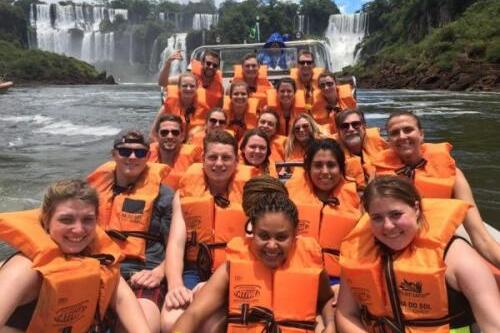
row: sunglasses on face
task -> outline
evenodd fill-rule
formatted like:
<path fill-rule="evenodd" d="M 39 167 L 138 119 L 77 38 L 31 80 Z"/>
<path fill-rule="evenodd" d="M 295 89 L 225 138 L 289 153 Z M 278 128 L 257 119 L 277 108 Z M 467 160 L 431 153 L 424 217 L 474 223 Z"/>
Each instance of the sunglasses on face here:
<path fill-rule="evenodd" d="M 129 158 L 134 152 L 135 157 L 141 159 L 141 158 L 145 158 L 147 156 L 148 150 L 144 148 L 135 148 L 137 149 L 132 148 L 120 147 L 115 149 L 117 150 L 117 151 L 120 156 Z"/>
<path fill-rule="evenodd" d="M 162 137 L 167 137 L 171 132 L 172 136 L 176 137 L 180 135 L 180 130 L 175 129 L 173 130 L 163 129 L 159 131 L 159 135 Z"/>
<path fill-rule="evenodd" d="M 205 63 L 206 67 L 210 67 L 216 69 L 219 67 L 219 64 L 213 62 L 207 61 L 205 61 Z"/>
<path fill-rule="evenodd" d="M 308 60 L 299 60 L 298 63 L 303 66 L 306 65 L 310 66 L 315 62 Z"/>
<path fill-rule="evenodd" d="M 309 130 L 309 124 L 301 124 L 303 125 L 298 125 L 294 126 L 294 130 L 297 132 L 300 132 L 300 130 L 304 130 L 305 131 Z"/>
<path fill-rule="evenodd" d="M 340 129 L 345 130 L 347 130 L 352 126 L 353 129 L 357 130 L 361 128 L 362 124 L 362 122 L 360 121 L 354 121 L 352 122 L 345 122 L 340 125 Z"/>
<path fill-rule="evenodd" d="M 331 87 L 335 85 L 335 82 L 329 81 L 327 82 L 325 82 L 319 83 L 319 87 L 322 89 L 325 89 L 327 87 Z"/>
<path fill-rule="evenodd" d="M 209 118 L 209 123 L 214 126 L 221 125 L 226 125 L 226 120 L 217 119 L 213 118 Z"/>

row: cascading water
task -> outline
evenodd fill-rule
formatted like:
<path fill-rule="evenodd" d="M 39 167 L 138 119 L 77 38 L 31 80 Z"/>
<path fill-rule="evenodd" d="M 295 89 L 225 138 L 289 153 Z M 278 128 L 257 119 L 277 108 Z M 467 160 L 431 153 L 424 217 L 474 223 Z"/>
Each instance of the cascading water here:
<path fill-rule="evenodd" d="M 160 62 L 158 67 L 160 71 L 166 59 L 176 50 L 181 50 L 183 58 L 181 61 L 173 61 L 170 67 L 170 75 L 177 75 L 182 73 L 186 71 L 187 65 L 186 56 L 187 58 L 186 47 L 186 41 L 187 33 L 177 33 L 168 38 L 167 46 L 161 54 L 160 58 Z"/>
<path fill-rule="evenodd" d="M 192 28 L 194 30 L 208 30 L 213 26 L 217 25 L 218 19 L 218 15 L 216 14 L 204 14 L 196 13 L 198 14 L 194 14 Z"/>
<path fill-rule="evenodd" d="M 121 15 L 126 20 L 128 16 L 128 12 L 124 9 L 115 9 L 78 3 L 78 0 L 66 5 L 62 5 L 54 1 L 48 1 L 48 3 L 40 4 L 33 4 L 30 13 L 30 19 L 31 25 L 36 31 L 36 42 L 37 48 L 44 50 L 75 57 L 93 64 L 104 61 L 114 61 L 114 32 L 105 33 L 100 31 L 101 22 L 107 20 L 112 24 L 115 20 L 117 15 Z M 51 16 L 51 7 L 54 14 Z"/>
<path fill-rule="evenodd" d="M 367 24 L 367 18 L 365 13 L 358 13 L 356 14 L 341 14 L 331 15 L 329 19 L 329 25 L 325 33 L 325 37 L 327 38 L 330 45 L 332 65 L 333 65 L 333 71 L 338 71 L 347 66 L 355 64 L 357 56 L 355 50 L 357 45 L 361 42 L 365 35 Z"/>

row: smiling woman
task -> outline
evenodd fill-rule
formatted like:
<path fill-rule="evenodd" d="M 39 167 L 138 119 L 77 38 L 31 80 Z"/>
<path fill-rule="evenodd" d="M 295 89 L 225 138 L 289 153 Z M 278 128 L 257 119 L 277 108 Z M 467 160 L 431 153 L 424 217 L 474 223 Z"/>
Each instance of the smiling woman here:
<path fill-rule="evenodd" d="M 125 282 L 119 275 L 120 250 L 103 231 L 97 228 L 98 202 L 97 193 L 81 180 L 63 180 L 52 184 L 46 192 L 40 210 L 0 214 L 0 239 L 8 242 L 20 252 L 7 260 L 0 270 L 0 292 L 9 293 L 10 297 L 0 297 L 0 332 L 7 328 L 40 332 L 52 332 L 60 328 L 60 314 L 64 314 L 66 328 L 75 332 L 85 332 L 96 329 L 105 329 L 102 325 L 105 314 L 109 306 L 114 309 L 124 327 L 128 330 L 150 332 L 135 296 Z M 78 316 L 64 312 L 68 309 L 81 309 Z M 61 304 L 59 300 L 63 298 L 67 301 Z M 71 284 L 71 291 L 66 287 Z"/>

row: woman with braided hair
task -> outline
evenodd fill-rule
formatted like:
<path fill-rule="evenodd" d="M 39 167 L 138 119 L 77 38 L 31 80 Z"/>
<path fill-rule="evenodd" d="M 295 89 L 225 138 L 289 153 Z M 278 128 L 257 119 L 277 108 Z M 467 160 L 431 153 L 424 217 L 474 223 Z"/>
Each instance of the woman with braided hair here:
<path fill-rule="evenodd" d="M 298 217 L 297 209 L 294 204 L 288 197 L 288 192 L 279 180 L 266 175 L 251 178 L 245 185 L 243 195 L 243 208 L 248 217 L 247 230 L 251 229 L 251 237 L 235 238 L 229 242 L 226 250 L 227 262 L 218 268 L 194 301 L 179 319 L 174 327 L 173 332 L 195 332 L 199 326 L 226 304 L 228 308 L 228 325 L 227 332 L 310 332 L 314 331 L 335 332 L 331 303 L 333 299 L 327 275 L 323 269 L 320 248 L 313 239 L 305 237 L 297 237 Z M 317 312 L 321 313 L 324 325 L 316 325 L 315 317 Z M 299 287 L 307 286 L 307 290 Z"/>

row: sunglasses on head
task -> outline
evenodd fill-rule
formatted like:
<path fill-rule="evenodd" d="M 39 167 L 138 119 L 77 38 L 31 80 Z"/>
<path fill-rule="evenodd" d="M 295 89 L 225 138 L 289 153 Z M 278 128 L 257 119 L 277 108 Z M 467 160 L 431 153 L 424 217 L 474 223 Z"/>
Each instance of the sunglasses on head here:
<path fill-rule="evenodd" d="M 205 65 L 208 67 L 210 67 L 216 69 L 219 67 L 219 64 L 213 62 L 207 61 L 205 61 Z"/>
<path fill-rule="evenodd" d="M 209 118 L 209 120 L 210 124 L 215 126 L 218 125 L 224 125 L 226 124 L 226 120 L 217 119 L 213 118 Z"/>
<path fill-rule="evenodd" d="M 310 60 L 300 60 L 297 62 L 301 65 L 309 65 L 309 66 L 313 64 L 314 62 Z"/>
<path fill-rule="evenodd" d="M 134 152 L 135 157 L 138 158 L 143 158 L 147 157 L 148 149 L 142 148 L 134 148 L 120 147 L 116 148 L 116 149 L 119 155 L 123 157 L 130 157 Z"/>
<path fill-rule="evenodd" d="M 303 130 L 308 130 L 310 126 L 308 125 L 310 124 L 301 124 L 303 125 L 298 125 L 294 126 L 294 130 L 297 132 L 298 132 L 302 129 Z"/>
<path fill-rule="evenodd" d="M 172 136 L 176 137 L 180 135 L 180 130 L 175 129 L 173 130 L 163 129 L 159 131 L 159 135 L 162 137 L 166 137 L 170 134 L 172 134 Z"/>
<path fill-rule="evenodd" d="M 335 82 L 331 81 L 327 81 L 329 82 L 325 82 L 319 83 L 319 87 L 322 89 L 326 88 L 327 87 L 331 87 L 335 85 Z"/>
<path fill-rule="evenodd" d="M 361 128 L 362 124 L 362 122 L 360 121 L 355 121 L 351 122 L 345 122 L 341 124 L 340 125 L 340 129 L 345 130 L 347 130 L 352 126 L 353 129 L 357 130 Z"/>

